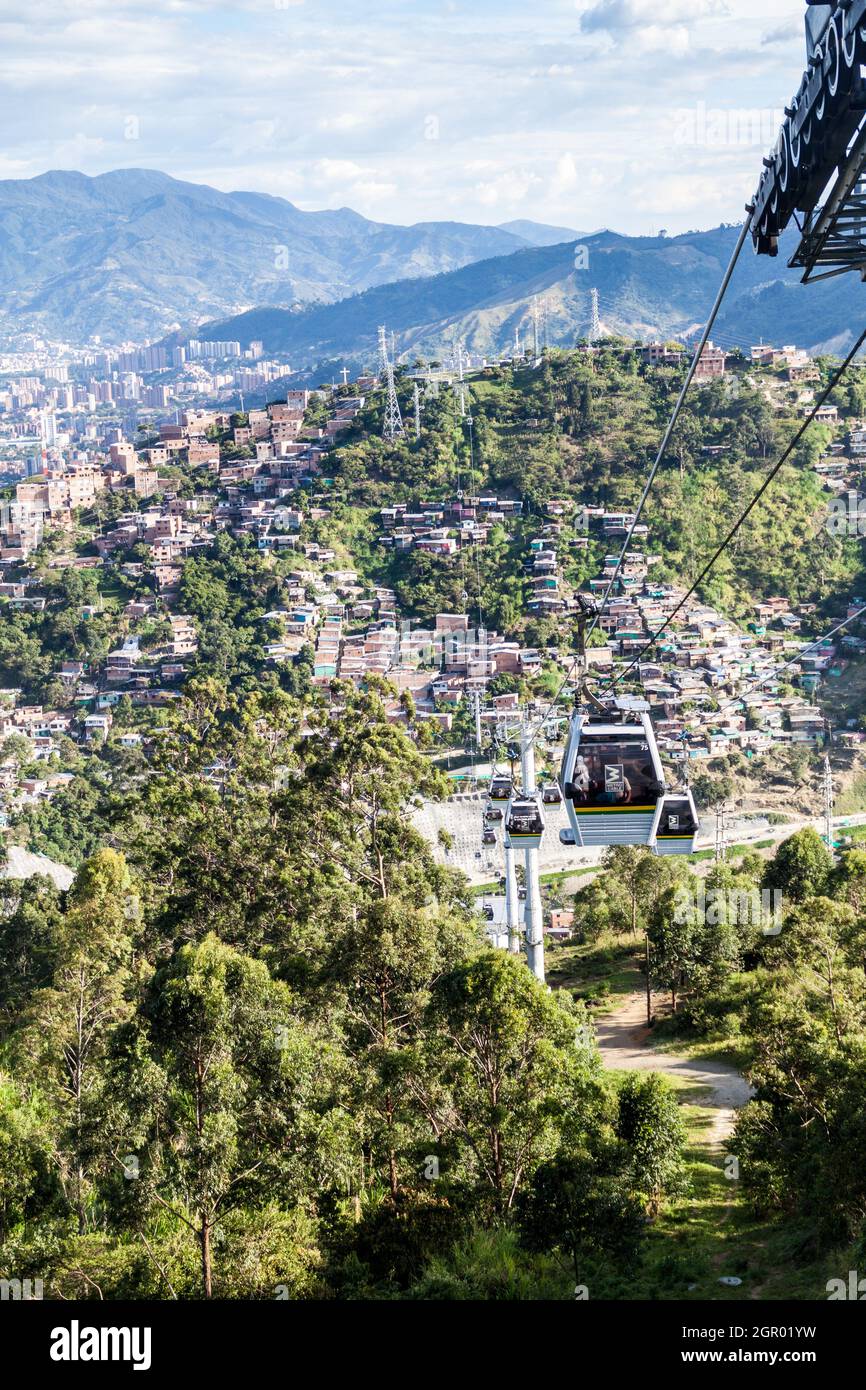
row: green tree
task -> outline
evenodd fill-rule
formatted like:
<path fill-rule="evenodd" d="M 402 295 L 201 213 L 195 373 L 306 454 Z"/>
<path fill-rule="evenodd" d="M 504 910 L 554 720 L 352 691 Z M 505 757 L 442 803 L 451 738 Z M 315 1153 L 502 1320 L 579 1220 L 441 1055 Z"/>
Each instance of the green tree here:
<path fill-rule="evenodd" d="M 202 1295 L 209 1299 L 214 1291 L 212 1239 L 216 1224 L 241 1205 L 254 1207 L 266 1198 L 293 1206 L 299 1199 L 315 1168 L 328 1173 L 330 1132 L 323 1120 L 328 1104 L 327 1078 L 332 1065 L 328 1041 L 315 1035 L 296 1018 L 289 989 L 271 978 L 265 965 L 240 954 L 211 937 L 183 946 L 152 979 L 141 1007 L 138 1038 L 133 1027 L 121 1038 L 119 1083 L 126 1082 L 126 1139 L 146 1150 L 138 1202 L 170 1212 L 194 1237 L 199 1251 Z"/>
<path fill-rule="evenodd" d="M 688 1182 L 684 1156 L 686 1131 L 675 1095 L 668 1081 L 656 1072 L 645 1075 L 630 1073 L 626 1077 L 619 1091 L 616 1131 L 629 1150 L 631 1175 L 635 1188 L 646 1197 L 650 1214 L 656 1216 L 664 1197 L 679 1195 L 687 1190 Z"/>
<path fill-rule="evenodd" d="M 831 853 L 813 827 L 807 827 L 782 842 L 767 865 L 762 886 L 768 889 L 781 891 L 789 901 L 799 903 L 808 897 L 821 893 L 826 886 L 833 866 Z"/>
<path fill-rule="evenodd" d="M 580 1157 L 563 1154 L 538 1166 L 517 1208 L 522 1240 L 534 1251 L 562 1250 L 570 1260 L 576 1284 L 581 1282 L 581 1266 L 588 1257 L 601 1256 L 614 1261 L 631 1261 L 636 1255 L 645 1225 L 643 1206 L 618 1175 L 604 1172 L 586 1155 Z"/>
<path fill-rule="evenodd" d="M 63 920 L 59 892 L 51 880 L 40 874 L 20 882 L 1 880 L 0 885 L 3 911 L 0 917 L 0 1022 L 7 1037 L 32 1003 L 34 992 L 51 984 L 56 963 Z"/>
<path fill-rule="evenodd" d="M 573 1143 L 598 1127 L 603 1109 L 597 1055 L 585 1029 L 584 1015 L 563 996 L 551 996 L 520 961 L 501 952 L 486 951 L 443 978 L 434 989 L 431 1010 L 440 1035 L 440 1047 L 431 1050 L 430 1107 L 440 1126 L 451 1131 L 464 1151 L 469 1168 L 469 1181 L 483 1205 L 496 1218 L 510 1213 L 518 1193 L 539 1163 L 555 1156 L 566 1135 Z"/>
<path fill-rule="evenodd" d="M 51 982 L 34 996 L 35 1035 L 44 1073 L 58 1107 L 57 1156 L 61 1184 L 76 1218 L 79 1236 L 85 1234 L 91 1189 L 90 1132 L 99 1103 L 102 1067 L 109 1030 L 130 1011 L 127 999 L 137 907 L 130 874 L 122 854 L 106 848 L 93 855 L 80 869 L 69 895 L 69 905 L 59 931 Z"/>
<path fill-rule="evenodd" d="M 605 872 L 605 883 L 610 886 L 617 902 L 622 905 L 623 919 L 633 934 L 643 931 L 646 1004 L 648 1026 L 652 1025 L 652 988 L 650 926 L 656 906 L 661 896 L 680 875 L 679 867 L 671 861 L 659 858 L 643 846 L 611 846 L 605 852 L 602 861 Z"/>

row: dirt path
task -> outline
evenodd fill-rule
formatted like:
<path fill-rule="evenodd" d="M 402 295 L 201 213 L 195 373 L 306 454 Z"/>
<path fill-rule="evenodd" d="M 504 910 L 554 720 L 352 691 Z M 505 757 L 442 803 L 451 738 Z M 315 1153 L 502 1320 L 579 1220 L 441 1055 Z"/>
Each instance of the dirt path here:
<path fill-rule="evenodd" d="M 708 1095 L 699 1102 L 714 1112 L 712 1124 L 706 1134 L 709 1147 L 721 1147 L 733 1131 L 736 1110 L 746 1103 L 752 1094 L 750 1085 L 734 1067 L 721 1061 L 706 1059 L 693 1059 L 655 1050 L 650 1044 L 651 1034 L 646 1025 L 646 999 L 642 992 L 628 996 L 616 1010 L 597 1019 L 595 1025 L 599 1047 L 605 1067 L 612 1069 L 656 1071 L 708 1089 Z"/>

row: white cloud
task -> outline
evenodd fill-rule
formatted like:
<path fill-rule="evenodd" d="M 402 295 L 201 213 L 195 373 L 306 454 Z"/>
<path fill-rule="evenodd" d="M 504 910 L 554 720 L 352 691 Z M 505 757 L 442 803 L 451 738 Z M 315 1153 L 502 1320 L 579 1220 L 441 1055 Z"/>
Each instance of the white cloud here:
<path fill-rule="evenodd" d="M 488 209 L 498 208 L 515 209 L 522 205 L 536 182 L 536 176 L 527 170 L 510 169 L 497 174 L 495 177 L 479 181 L 475 186 L 476 195 L 481 206 Z"/>
<path fill-rule="evenodd" d="M 550 192 L 555 199 L 568 192 L 572 192 L 578 185 L 578 170 L 573 154 L 563 154 L 557 161 L 553 176 L 550 182 Z"/>
<path fill-rule="evenodd" d="M 664 0 L 664 4 L 656 0 L 595 0 L 594 4 L 582 15 L 582 28 L 587 31 L 602 29 L 613 31 L 649 27 L 665 28 L 682 21 L 692 23 L 706 16 L 729 15 L 729 7 L 724 0 Z"/>
<path fill-rule="evenodd" d="M 0 122 L 4 131 L 3 174 L 21 178 L 63 165 L 94 173 L 126 165 L 148 167 L 227 189 L 250 188 L 281 194 L 305 207 L 352 205 L 376 219 L 403 222 L 441 218 L 500 222 L 518 216 L 571 225 L 644 231 L 660 217 L 672 231 L 737 216 L 757 177 L 760 149 L 715 150 L 675 143 L 673 113 L 703 101 L 706 108 L 776 109 L 787 100 L 801 76 L 790 0 L 622 0 L 553 0 L 532 10 L 521 0 L 475 0 L 448 8 L 442 0 L 372 6 L 348 0 L 337 10 L 307 3 L 280 7 L 271 0 L 77 0 L 43 0 L 22 19 L 20 0 L 0 0 L 0 31 L 5 81 L 0 91 Z M 139 121 L 138 140 L 124 138 L 131 114 Z"/>

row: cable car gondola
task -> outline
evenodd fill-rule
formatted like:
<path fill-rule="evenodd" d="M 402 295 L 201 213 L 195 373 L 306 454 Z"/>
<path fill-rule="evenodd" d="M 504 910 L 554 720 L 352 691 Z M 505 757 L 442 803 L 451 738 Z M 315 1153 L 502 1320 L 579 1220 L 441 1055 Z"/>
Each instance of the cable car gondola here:
<path fill-rule="evenodd" d="M 577 846 L 650 845 L 653 840 L 658 805 L 666 790 L 664 775 L 646 701 L 632 697 L 618 697 L 609 712 L 588 712 L 584 707 L 574 713 L 561 771 L 561 786 Z"/>
<path fill-rule="evenodd" d="M 542 789 L 542 803 L 549 804 L 557 805 L 561 804 L 562 797 L 558 784 L 554 782 L 555 783 L 545 784 Z"/>
<path fill-rule="evenodd" d="M 509 801 L 513 792 L 513 781 L 511 777 L 503 774 L 495 774 L 491 780 L 488 794 L 490 801 Z"/>
<path fill-rule="evenodd" d="M 506 844 L 513 848 L 532 849 L 540 846 L 544 830 L 544 819 L 538 802 L 535 798 L 523 796 L 514 798 L 510 803 L 505 819 Z"/>
<path fill-rule="evenodd" d="M 667 856 L 694 852 L 699 826 L 699 818 L 691 790 L 663 795 L 658 802 L 653 838 L 653 849 L 657 855 Z"/>

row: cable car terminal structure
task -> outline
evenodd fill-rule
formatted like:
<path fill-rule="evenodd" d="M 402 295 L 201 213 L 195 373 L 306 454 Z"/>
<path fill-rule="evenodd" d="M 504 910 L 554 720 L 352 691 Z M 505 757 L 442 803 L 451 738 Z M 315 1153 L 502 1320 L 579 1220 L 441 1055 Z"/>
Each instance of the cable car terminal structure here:
<path fill-rule="evenodd" d="M 757 254 L 777 256 L 779 236 L 794 217 L 801 235 L 789 265 L 802 269 L 804 283 L 855 270 L 866 275 L 866 185 L 863 174 L 866 157 L 866 0 L 840 0 L 834 4 L 816 4 L 809 2 L 806 19 L 807 65 L 800 83 L 785 110 L 785 119 L 763 170 L 750 211 L 750 229 Z"/>

